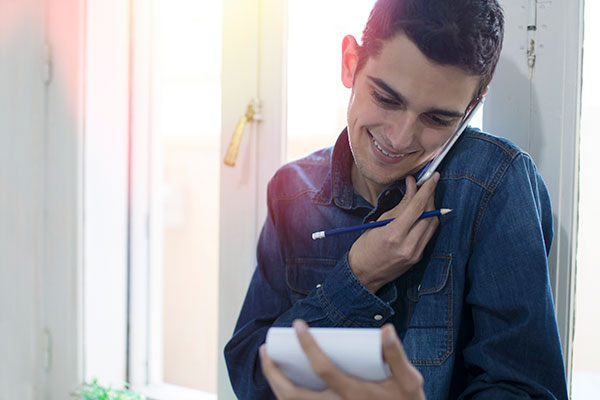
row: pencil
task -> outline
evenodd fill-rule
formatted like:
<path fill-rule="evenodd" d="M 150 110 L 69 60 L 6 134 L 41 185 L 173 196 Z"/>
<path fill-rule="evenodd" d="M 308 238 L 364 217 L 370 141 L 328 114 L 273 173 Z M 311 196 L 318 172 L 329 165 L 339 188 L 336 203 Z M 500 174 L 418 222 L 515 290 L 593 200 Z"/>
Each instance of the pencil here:
<path fill-rule="evenodd" d="M 393 218 L 384 220 L 372 222 L 354 226 L 339 228 L 327 231 L 320 231 L 312 233 L 312 239 L 315 240 L 324 238 L 330 236 L 374 228 L 386 225 L 395 219 Z M 452 209 L 443 208 L 435 210 L 423 212 L 419 217 L 419 219 L 441 216 L 450 213 Z"/>

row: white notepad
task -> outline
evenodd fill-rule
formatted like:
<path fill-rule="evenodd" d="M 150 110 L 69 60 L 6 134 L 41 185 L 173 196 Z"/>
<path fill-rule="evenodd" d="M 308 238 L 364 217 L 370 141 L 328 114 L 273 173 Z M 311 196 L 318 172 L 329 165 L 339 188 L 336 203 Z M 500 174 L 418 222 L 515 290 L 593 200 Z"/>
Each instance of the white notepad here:
<path fill-rule="evenodd" d="M 320 347 L 336 366 L 348 374 L 362 379 L 376 381 L 388 378 L 391 374 L 390 367 L 383 361 L 381 342 L 381 330 L 374 328 L 308 328 Z M 301 347 L 293 328 L 274 328 L 269 328 L 266 339 L 266 347 L 268 356 L 275 361 L 284 374 L 293 382 L 300 386 L 319 391 L 325 390 L 327 386 L 321 379 L 314 374 L 307 358 Z"/>

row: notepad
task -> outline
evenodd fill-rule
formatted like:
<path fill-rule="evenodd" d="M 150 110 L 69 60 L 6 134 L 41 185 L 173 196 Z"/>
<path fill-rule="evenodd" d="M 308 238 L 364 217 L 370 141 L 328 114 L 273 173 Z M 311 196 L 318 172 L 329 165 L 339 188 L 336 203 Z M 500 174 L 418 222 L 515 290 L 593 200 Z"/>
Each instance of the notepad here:
<path fill-rule="evenodd" d="M 391 374 L 390 367 L 383 361 L 381 342 L 381 330 L 377 328 L 308 328 L 318 345 L 333 362 L 340 369 L 348 374 L 361 379 L 376 381 L 388 378 Z M 275 362 L 286 376 L 297 385 L 316 391 L 321 391 L 327 389 L 327 385 L 314 373 L 305 354 L 302 350 L 294 329 L 273 327 L 268 330 L 266 340 L 266 348 L 268 356 Z"/>

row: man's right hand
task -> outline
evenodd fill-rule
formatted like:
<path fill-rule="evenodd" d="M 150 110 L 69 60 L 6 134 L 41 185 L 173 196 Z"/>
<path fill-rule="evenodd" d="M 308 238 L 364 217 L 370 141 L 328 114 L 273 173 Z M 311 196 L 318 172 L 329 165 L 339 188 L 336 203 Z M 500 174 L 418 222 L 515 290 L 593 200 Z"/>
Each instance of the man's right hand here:
<path fill-rule="evenodd" d="M 423 211 L 435 210 L 434 195 L 440 173 L 437 172 L 417 190 L 415 179 L 411 176 L 406 177 L 406 193 L 403 199 L 396 207 L 381 215 L 380 220 L 394 218 L 396 219 L 383 227 L 366 230 L 352 246 L 348 258 L 350 267 L 355 275 L 367 289 L 374 293 L 380 288 L 403 274 L 421 259 L 424 249 L 439 225 L 439 221 L 437 217 L 418 220 Z"/>

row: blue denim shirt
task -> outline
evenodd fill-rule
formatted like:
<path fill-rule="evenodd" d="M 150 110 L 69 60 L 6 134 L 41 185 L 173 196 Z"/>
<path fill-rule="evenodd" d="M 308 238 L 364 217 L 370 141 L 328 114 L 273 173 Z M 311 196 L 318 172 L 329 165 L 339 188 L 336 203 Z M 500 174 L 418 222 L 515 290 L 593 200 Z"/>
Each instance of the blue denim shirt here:
<path fill-rule="evenodd" d="M 257 246 L 257 265 L 233 336 L 224 349 L 231 382 L 240 399 L 265 399 L 274 397 L 261 371 L 258 350 L 270 326 L 291 326 L 293 319 L 302 318 L 314 327 L 379 327 L 388 322 L 394 324 L 409 358 L 424 377 L 424 389 L 428 399 L 465 398 L 503 399 L 524 398 L 567 399 L 565 372 L 549 280 L 547 258 L 553 234 L 551 208 L 548 192 L 530 157 L 508 141 L 468 128 L 438 169 L 441 173 L 435 196 L 436 208 L 452 208 L 453 213 L 440 217 L 440 226 L 424 251 L 422 260 L 403 275 L 373 294 L 351 272 L 347 259 L 350 248 L 361 232 L 312 241 L 312 232 L 354 225 L 375 220 L 383 213 L 398 204 L 404 193 L 403 181 L 393 184 L 380 194 L 375 208 L 352 188 L 350 176 L 352 160 L 346 131 L 342 132 L 334 147 L 318 151 L 305 158 L 285 165 L 277 172 L 268 185 L 268 215 Z"/>

